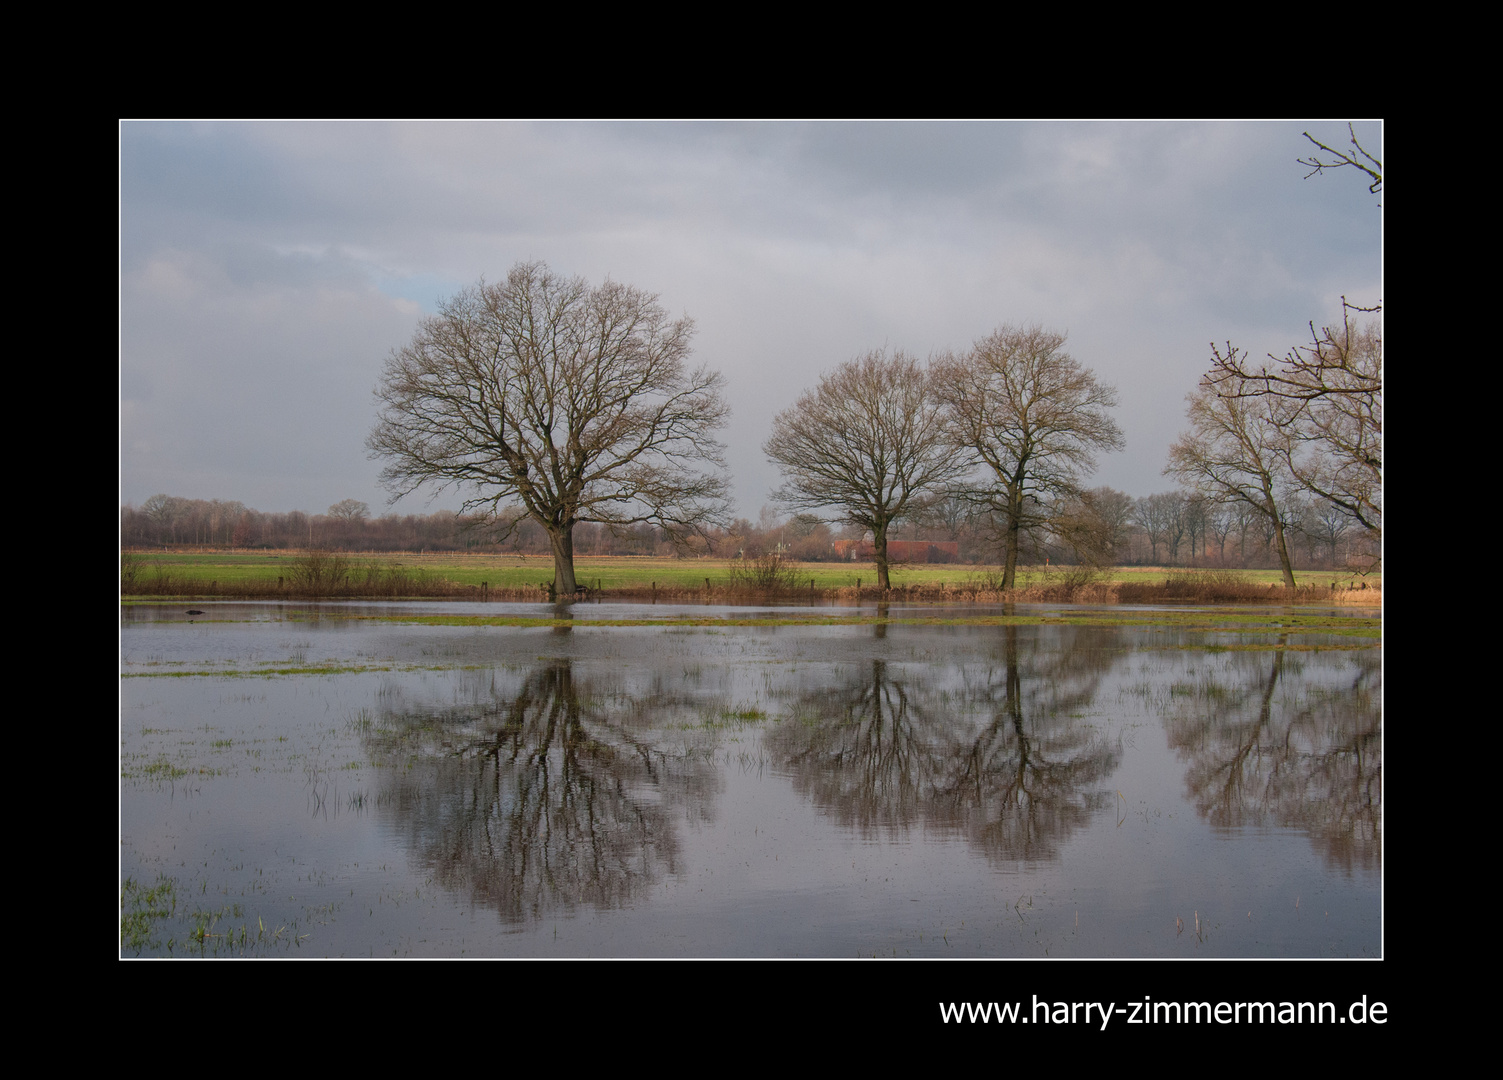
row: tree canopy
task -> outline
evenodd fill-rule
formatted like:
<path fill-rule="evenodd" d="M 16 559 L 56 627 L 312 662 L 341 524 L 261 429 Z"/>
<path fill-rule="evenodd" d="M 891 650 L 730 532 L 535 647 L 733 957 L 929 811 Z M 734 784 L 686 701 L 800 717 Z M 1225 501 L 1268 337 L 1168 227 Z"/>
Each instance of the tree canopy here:
<path fill-rule="evenodd" d="M 1004 545 L 1003 588 L 1013 588 L 1023 530 L 1049 523 L 1065 502 L 1081 496 L 1080 480 L 1094 469 L 1096 452 L 1122 449 L 1125 439 L 1110 413 L 1117 401 L 1115 388 L 1104 384 L 1065 351 L 1065 335 L 1038 327 L 1005 326 L 978 342 L 964 356 L 948 358 L 936 368 L 938 395 L 950 411 L 953 436 L 991 476 L 979 495 L 1001 523 Z"/>
<path fill-rule="evenodd" d="M 553 274 L 543 263 L 521 263 L 499 284 L 480 283 L 445 301 L 438 314 L 424 321 L 410 343 L 390 356 L 375 391 L 380 413 L 366 444 L 372 455 L 387 461 L 381 477 L 395 500 L 422 487 L 459 489 L 466 495 L 463 511 L 489 513 L 505 533 L 517 521 L 496 516 L 505 503 L 517 502 L 550 536 L 559 594 L 575 591 L 572 530 L 576 522 L 595 522 L 618 528 L 649 521 L 681 535 L 723 518 L 727 503 L 721 444 L 712 437 L 729 416 L 720 374 L 687 366 L 694 323 L 686 317 L 672 320 L 653 294 L 611 281 L 598 286 Z"/>
<path fill-rule="evenodd" d="M 772 435 L 764 445 L 764 452 L 781 470 L 786 481 L 773 497 L 788 508 L 806 510 L 836 508 L 843 521 L 872 531 L 879 588 L 890 588 L 887 540 L 889 525 L 913 509 L 920 494 L 962 474 L 968 466 L 952 452 L 941 407 L 931 391 L 929 376 L 917 360 L 899 351 L 892 355 L 877 350 L 842 364 L 774 420 Z"/>

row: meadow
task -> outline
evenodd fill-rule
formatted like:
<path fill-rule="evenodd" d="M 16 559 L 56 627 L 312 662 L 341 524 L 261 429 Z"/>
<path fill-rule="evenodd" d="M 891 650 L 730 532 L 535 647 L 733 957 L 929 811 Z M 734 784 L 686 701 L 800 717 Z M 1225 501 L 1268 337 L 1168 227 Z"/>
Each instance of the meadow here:
<path fill-rule="evenodd" d="M 554 575 L 551 559 L 537 556 L 452 553 L 390 555 L 328 552 L 144 551 L 123 554 L 121 595 L 144 598 L 309 596 L 506 599 L 544 598 Z M 1281 587 L 1278 570 L 1237 570 L 1151 566 L 1100 568 L 1035 566 L 1019 568 L 1016 588 L 1006 595 L 999 588 L 1001 573 L 995 566 L 955 564 L 895 564 L 892 568 L 893 593 L 901 597 L 934 600 L 1024 600 L 1100 602 L 1209 601 L 1334 601 L 1364 604 L 1381 603 L 1382 574 L 1356 575 L 1329 570 L 1296 571 L 1302 586 L 1293 597 Z M 620 599 L 715 597 L 756 594 L 835 601 L 877 597 L 875 566 L 868 562 L 779 563 L 773 588 L 759 587 L 756 564 L 720 558 L 665 558 L 618 556 L 576 556 L 576 577 L 593 594 Z M 323 561 L 310 585 L 309 561 Z"/>

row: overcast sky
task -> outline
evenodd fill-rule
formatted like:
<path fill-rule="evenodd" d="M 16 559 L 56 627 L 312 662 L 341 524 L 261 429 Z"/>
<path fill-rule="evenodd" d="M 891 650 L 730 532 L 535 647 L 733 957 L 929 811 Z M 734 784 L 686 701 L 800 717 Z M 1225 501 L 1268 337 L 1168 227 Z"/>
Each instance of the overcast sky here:
<path fill-rule="evenodd" d="M 1126 451 L 1103 457 L 1093 480 L 1141 496 L 1174 486 L 1160 473 L 1213 341 L 1280 355 L 1340 315 L 1340 297 L 1368 306 L 1381 300 L 1381 201 L 1351 168 L 1305 180 L 1306 131 L 1332 146 L 1348 142 L 1344 120 L 1241 123 L 123 123 L 120 128 L 121 502 L 138 505 L 153 494 L 237 500 L 262 511 L 318 511 L 349 497 L 384 513 L 387 503 L 363 444 L 376 415 L 372 392 L 385 360 L 443 298 L 483 277 L 497 281 L 523 259 L 598 283 L 606 277 L 656 293 L 667 310 L 696 320 L 695 359 L 725 373 L 734 414 L 725 440 L 739 513 L 754 520 L 779 477 L 760 452 L 774 416 L 834 365 L 883 345 L 918 355 L 965 347 L 1004 324 L 1038 323 L 1067 333 L 1070 354 L 1118 389 Z M 449 492 L 431 502 L 410 495 L 392 509 L 411 514 L 460 505 Z M 1356 124 L 1362 145 L 1382 159 L 1380 123 Z"/>

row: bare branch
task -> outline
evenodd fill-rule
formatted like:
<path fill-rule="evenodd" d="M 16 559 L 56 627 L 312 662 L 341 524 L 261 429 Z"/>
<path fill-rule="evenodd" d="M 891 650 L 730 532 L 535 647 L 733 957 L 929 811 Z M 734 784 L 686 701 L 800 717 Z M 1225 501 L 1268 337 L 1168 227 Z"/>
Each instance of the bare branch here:
<path fill-rule="evenodd" d="M 1317 155 L 1298 159 L 1300 164 L 1312 168 L 1305 178 L 1308 179 L 1327 170 L 1350 166 L 1360 170 L 1372 179 L 1369 189 L 1370 193 L 1378 194 L 1382 184 L 1382 166 L 1380 161 L 1365 150 L 1357 140 L 1353 126 L 1349 123 L 1350 142 L 1354 152 L 1339 150 L 1326 145 L 1305 132 L 1303 136 L 1317 147 L 1331 156 L 1334 160 L 1323 160 Z"/>
<path fill-rule="evenodd" d="M 1376 319 L 1359 324 L 1354 316 L 1378 314 L 1382 306 L 1362 307 L 1348 303 L 1344 297 L 1341 327 L 1310 328 L 1310 342 L 1254 368 L 1245 354 L 1228 343 L 1225 352 L 1213 344 L 1213 362 L 1201 385 L 1223 397 L 1267 400 L 1266 421 L 1277 434 L 1276 447 L 1286 469 L 1302 488 L 1342 509 L 1365 528 L 1380 529 L 1382 516 L 1382 327 Z"/>

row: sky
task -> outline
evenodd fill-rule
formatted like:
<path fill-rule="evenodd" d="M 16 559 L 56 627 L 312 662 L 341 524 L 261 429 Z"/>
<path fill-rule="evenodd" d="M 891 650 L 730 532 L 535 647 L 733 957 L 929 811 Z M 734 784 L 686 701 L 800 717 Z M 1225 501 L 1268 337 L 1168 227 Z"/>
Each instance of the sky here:
<path fill-rule="evenodd" d="M 1005 324 L 1038 324 L 1067 334 L 1069 354 L 1117 390 L 1126 450 L 1101 457 L 1089 482 L 1141 496 L 1175 487 L 1162 473 L 1170 444 L 1184 427 L 1185 398 L 1209 366 L 1212 342 L 1280 356 L 1341 315 L 1341 297 L 1368 307 L 1381 301 L 1381 197 L 1350 167 L 1305 179 L 1310 135 L 1334 147 L 1349 143 L 1346 120 L 1251 122 L 576 123 L 134 122 L 120 123 L 120 500 L 138 506 L 153 494 L 239 501 L 260 511 L 320 513 L 347 497 L 367 502 L 375 514 L 458 509 L 463 497 L 451 491 L 389 501 L 364 445 L 377 413 L 373 392 L 386 360 L 450 294 L 530 260 L 598 285 L 607 278 L 655 293 L 668 312 L 695 319 L 694 361 L 724 373 L 734 416 L 723 433 L 738 514 L 755 520 L 780 476 L 760 451 L 775 416 L 838 364 L 880 347 L 919 356 L 966 348 Z M 1382 159 L 1382 123 L 1355 123 L 1361 145 Z"/>

